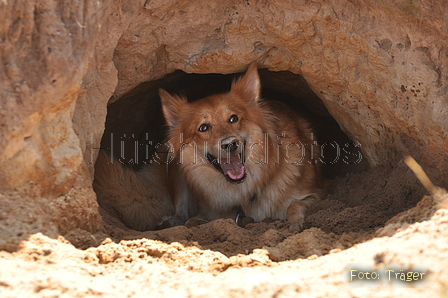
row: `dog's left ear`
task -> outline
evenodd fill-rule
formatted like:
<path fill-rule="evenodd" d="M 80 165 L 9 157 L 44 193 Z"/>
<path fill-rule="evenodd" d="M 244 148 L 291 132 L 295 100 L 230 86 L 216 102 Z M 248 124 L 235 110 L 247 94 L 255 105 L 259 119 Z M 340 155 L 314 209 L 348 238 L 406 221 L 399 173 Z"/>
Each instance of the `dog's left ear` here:
<path fill-rule="evenodd" d="M 231 92 L 239 94 L 242 98 L 249 101 L 253 103 L 257 103 L 260 98 L 260 81 L 258 73 L 257 66 L 256 62 L 252 62 L 249 66 L 245 74 L 241 77 L 234 81 L 231 88 Z"/>

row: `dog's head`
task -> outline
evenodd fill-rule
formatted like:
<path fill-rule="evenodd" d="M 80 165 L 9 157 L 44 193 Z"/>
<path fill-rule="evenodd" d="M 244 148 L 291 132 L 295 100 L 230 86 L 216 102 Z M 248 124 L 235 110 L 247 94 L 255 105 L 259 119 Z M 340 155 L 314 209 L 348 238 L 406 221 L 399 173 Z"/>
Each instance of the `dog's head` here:
<path fill-rule="evenodd" d="M 230 182 L 239 183 L 243 181 L 246 176 L 246 164 L 247 158 L 262 153 L 263 149 L 259 146 L 253 145 L 262 142 L 264 132 L 268 129 L 264 121 L 265 116 L 263 111 L 260 107 L 260 82 L 255 62 L 252 63 L 244 75 L 233 82 L 230 92 L 223 94 L 217 94 L 189 103 L 185 97 L 170 94 L 163 89 L 159 90 L 164 115 L 170 130 L 168 139 L 174 148 L 174 153 L 180 163 L 185 167 L 191 168 L 208 167 L 218 171 Z"/>

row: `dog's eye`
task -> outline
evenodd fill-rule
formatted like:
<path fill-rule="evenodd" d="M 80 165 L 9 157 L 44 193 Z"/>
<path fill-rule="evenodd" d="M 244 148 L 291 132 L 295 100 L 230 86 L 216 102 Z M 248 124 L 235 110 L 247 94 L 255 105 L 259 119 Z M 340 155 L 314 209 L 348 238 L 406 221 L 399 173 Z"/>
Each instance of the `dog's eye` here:
<path fill-rule="evenodd" d="M 229 119 L 230 124 L 231 123 L 234 123 L 238 121 L 238 117 L 235 115 L 231 115 Z"/>
<path fill-rule="evenodd" d="M 209 129 L 209 125 L 204 123 L 202 124 L 201 124 L 198 130 L 200 132 L 204 132 L 208 130 Z"/>

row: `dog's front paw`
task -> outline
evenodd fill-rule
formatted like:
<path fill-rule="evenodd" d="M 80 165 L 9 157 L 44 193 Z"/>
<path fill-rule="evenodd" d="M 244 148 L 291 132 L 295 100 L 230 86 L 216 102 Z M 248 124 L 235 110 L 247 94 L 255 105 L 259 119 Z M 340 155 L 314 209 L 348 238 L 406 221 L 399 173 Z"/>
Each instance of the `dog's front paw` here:
<path fill-rule="evenodd" d="M 183 224 L 185 220 L 183 220 L 178 216 L 164 216 L 161 221 L 157 223 L 156 228 L 158 230 L 159 230 L 172 227 L 181 225 Z"/>
<path fill-rule="evenodd" d="M 303 231 L 304 222 L 303 220 L 299 220 L 297 221 L 288 221 L 289 226 L 289 230 L 294 231 L 300 232 Z"/>
<path fill-rule="evenodd" d="M 186 227 L 189 228 L 196 227 L 203 224 L 210 222 L 206 220 L 198 217 L 194 217 L 187 220 L 187 222 L 185 224 Z"/>

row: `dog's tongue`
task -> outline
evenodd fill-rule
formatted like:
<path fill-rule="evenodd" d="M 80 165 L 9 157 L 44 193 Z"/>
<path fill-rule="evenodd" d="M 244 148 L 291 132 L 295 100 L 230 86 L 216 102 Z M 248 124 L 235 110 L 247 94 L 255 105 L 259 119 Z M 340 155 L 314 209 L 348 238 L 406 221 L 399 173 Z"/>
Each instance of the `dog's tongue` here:
<path fill-rule="evenodd" d="M 226 173 L 230 178 L 234 180 L 238 180 L 244 177 L 245 170 L 244 166 L 241 161 L 239 155 L 232 155 L 229 160 L 227 157 L 223 158 L 221 158 L 221 161 L 220 165 L 224 173 Z"/>

